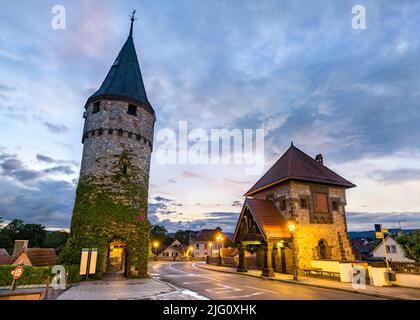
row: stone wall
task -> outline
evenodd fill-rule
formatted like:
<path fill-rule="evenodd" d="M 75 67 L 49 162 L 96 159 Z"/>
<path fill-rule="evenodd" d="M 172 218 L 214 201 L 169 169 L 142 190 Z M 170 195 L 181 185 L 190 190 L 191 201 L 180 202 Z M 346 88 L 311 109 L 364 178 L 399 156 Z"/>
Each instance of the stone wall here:
<path fill-rule="evenodd" d="M 127 114 L 129 103 L 115 100 L 101 100 L 99 112 L 93 113 L 94 102 L 89 104 L 84 115 L 85 121 L 82 141 L 84 145 L 80 175 L 72 218 L 70 238 L 66 250 L 62 250 L 64 259 L 78 264 L 81 247 L 98 247 L 98 275 L 106 271 L 108 246 L 111 241 L 120 240 L 124 242 L 127 262 L 127 275 L 133 277 L 146 276 L 150 225 L 147 220 L 147 206 L 150 164 L 155 116 L 141 106 L 137 106 L 137 115 Z"/>
<path fill-rule="evenodd" d="M 297 221 L 295 233 L 295 252 L 298 269 L 311 268 L 311 262 L 314 258 L 314 248 L 317 247 L 320 240 L 324 240 L 329 248 L 328 251 L 330 254 L 329 259 L 334 260 L 355 260 L 350 242 L 348 238 L 345 211 L 346 200 L 345 189 L 343 188 L 321 184 L 293 181 L 292 181 L 273 187 L 255 195 L 255 198 L 270 198 L 274 203 L 281 214 L 287 219 L 292 217 L 291 209 L 293 206 L 293 217 Z M 332 223 L 314 223 L 311 220 L 311 213 L 313 213 L 312 195 L 313 189 L 321 188 L 328 194 L 329 202 L 329 214 L 332 218 Z M 300 198 L 307 199 L 308 208 L 301 208 Z M 332 200 L 337 201 L 338 205 L 337 210 L 333 210 L 332 204 Z M 291 257 L 287 260 L 287 270 L 292 262 Z M 285 200 L 285 207 L 282 207 L 281 201 Z"/>

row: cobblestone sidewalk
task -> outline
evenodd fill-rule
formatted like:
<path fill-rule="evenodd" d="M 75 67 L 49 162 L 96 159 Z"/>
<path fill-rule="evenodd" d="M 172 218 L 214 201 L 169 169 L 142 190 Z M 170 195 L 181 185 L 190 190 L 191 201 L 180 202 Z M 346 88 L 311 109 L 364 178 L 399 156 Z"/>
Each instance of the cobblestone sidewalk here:
<path fill-rule="evenodd" d="M 195 300 L 206 299 L 206 298 L 188 290 L 180 289 L 154 279 L 149 278 L 147 279 L 130 279 L 122 281 L 101 281 L 83 282 L 70 288 L 57 298 L 59 300 Z"/>

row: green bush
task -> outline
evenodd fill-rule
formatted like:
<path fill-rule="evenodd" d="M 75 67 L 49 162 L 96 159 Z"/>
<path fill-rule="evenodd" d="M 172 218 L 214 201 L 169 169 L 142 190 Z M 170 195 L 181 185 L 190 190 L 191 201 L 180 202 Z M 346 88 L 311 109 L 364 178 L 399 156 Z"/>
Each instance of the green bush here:
<path fill-rule="evenodd" d="M 36 285 L 45 284 L 49 276 L 51 279 L 53 275 L 51 271 L 53 269 L 50 267 L 42 267 L 24 266 L 24 273 L 18 281 L 18 285 Z M 11 271 L 17 266 L 11 265 L 0 265 L 0 286 L 10 286 L 12 283 L 12 278 Z M 67 283 L 74 283 L 80 281 L 79 270 L 79 265 L 67 265 L 65 267 L 67 275 Z"/>

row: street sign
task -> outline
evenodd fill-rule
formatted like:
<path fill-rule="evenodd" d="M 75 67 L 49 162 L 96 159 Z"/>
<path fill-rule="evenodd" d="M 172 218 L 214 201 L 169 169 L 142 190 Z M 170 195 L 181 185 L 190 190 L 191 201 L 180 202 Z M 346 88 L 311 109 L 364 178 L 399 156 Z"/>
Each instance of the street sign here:
<path fill-rule="evenodd" d="M 14 280 L 18 280 L 23 274 L 24 270 L 23 266 L 17 266 L 17 267 L 13 269 L 11 273 L 13 277 Z"/>
<path fill-rule="evenodd" d="M 375 232 L 376 238 L 382 239 L 384 238 L 386 233 L 388 233 L 388 230 L 384 228 L 383 228 L 381 224 L 376 224 L 374 225 L 375 229 Z"/>

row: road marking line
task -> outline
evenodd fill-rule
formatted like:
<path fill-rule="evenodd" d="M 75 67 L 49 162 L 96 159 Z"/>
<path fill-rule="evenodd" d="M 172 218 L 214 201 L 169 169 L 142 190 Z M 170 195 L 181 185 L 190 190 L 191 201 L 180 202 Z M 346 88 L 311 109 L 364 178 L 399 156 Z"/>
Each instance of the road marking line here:
<path fill-rule="evenodd" d="M 201 281 L 197 281 L 187 282 L 183 282 L 183 284 L 187 284 L 185 285 L 192 284 L 205 283 L 212 282 L 209 280 L 203 280 Z"/>
<path fill-rule="evenodd" d="M 243 287 L 245 287 L 258 290 L 260 291 L 264 291 L 266 292 L 278 294 L 279 292 L 269 290 L 256 287 L 246 285 Z"/>
<path fill-rule="evenodd" d="M 253 293 L 248 295 L 237 296 L 221 297 L 221 299 L 231 299 L 246 298 L 258 295 L 263 294 L 263 292 L 255 292 L 257 293 Z"/>
<path fill-rule="evenodd" d="M 158 276 L 161 274 L 159 273 L 149 273 L 149 275 L 154 276 Z"/>
<path fill-rule="evenodd" d="M 220 291 L 225 290 L 232 290 L 233 292 L 242 291 L 242 289 L 238 288 L 236 288 L 221 284 L 215 284 L 220 287 L 218 287 L 209 289 L 205 289 L 205 291 L 210 292 Z"/>

